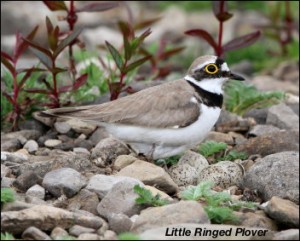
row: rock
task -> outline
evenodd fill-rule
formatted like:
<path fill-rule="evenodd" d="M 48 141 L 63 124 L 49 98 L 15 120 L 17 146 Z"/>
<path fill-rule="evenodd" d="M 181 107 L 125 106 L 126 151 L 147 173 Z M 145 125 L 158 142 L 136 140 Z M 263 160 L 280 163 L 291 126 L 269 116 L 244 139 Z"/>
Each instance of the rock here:
<path fill-rule="evenodd" d="M 261 136 L 274 132 L 277 132 L 281 130 L 279 128 L 272 125 L 255 125 L 255 126 L 251 128 L 252 129 L 248 132 L 248 136 L 252 137 Z"/>
<path fill-rule="evenodd" d="M 299 204 L 299 152 L 282 152 L 270 155 L 269 155 L 257 161 L 250 169 L 243 178 L 242 185 L 244 188 L 248 188 L 253 190 L 256 189 L 265 202 L 270 199 L 274 196 L 277 196 L 286 199 L 288 199 L 298 204 Z"/>
<path fill-rule="evenodd" d="M 168 171 L 169 174 L 173 180 L 177 185 L 181 187 L 185 187 L 191 185 L 196 185 L 199 173 L 206 167 L 210 165 L 209 164 L 207 160 L 200 154 L 192 151 L 187 151 L 180 159 L 176 164 L 171 166 Z"/>
<path fill-rule="evenodd" d="M 120 170 L 121 171 L 116 174 L 116 176 L 127 176 L 138 179 L 139 180 L 143 182 L 144 184 L 154 186 L 159 189 L 164 191 L 167 193 L 173 193 L 177 192 L 178 188 L 177 186 L 171 178 L 165 171 L 164 169 L 155 165 L 154 164 L 139 160 L 138 160 L 136 161 L 130 165 Z"/>
<path fill-rule="evenodd" d="M 22 146 L 21 142 L 17 139 L 13 139 L 5 140 L 1 138 L 1 151 L 15 151 L 21 148 Z"/>
<path fill-rule="evenodd" d="M 280 80 L 293 82 L 295 83 L 299 82 L 299 62 L 297 61 L 286 61 L 281 63 L 275 68 L 274 69 L 272 73 L 275 78 Z"/>
<path fill-rule="evenodd" d="M 109 216 L 109 225 L 110 229 L 118 234 L 124 232 L 129 232 L 130 229 L 132 225 L 132 222 L 128 216 L 124 214 L 120 213 L 117 214 L 113 213 L 113 214 Z"/>
<path fill-rule="evenodd" d="M 40 133 L 44 133 L 47 129 L 47 127 L 45 125 L 38 121 L 34 119 L 30 119 L 32 120 L 25 120 L 24 122 L 20 122 L 19 125 L 18 124 L 20 130 L 36 130 L 40 132 Z"/>
<path fill-rule="evenodd" d="M 270 107 L 268 113 L 266 123 L 269 124 L 279 127 L 281 129 L 299 129 L 299 116 L 293 112 L 293 110 L 285 104 L 281 103 L 281 104 Z"/>
<path fill-rule="evenodd" d="M 2 164 L 1 165 L 1 178 L 4 177 L 6 177 L 10 175 L 11 173 L 11 169 Z M 2 152 L 1 153 L 2 155 Z M 1 159 L 2 161 L 2 158 Z"/>
<path fill-rule="evenodd" d="M 179 230 L 183 228 L 192 232 L 190 236 L 185 235 L 180 237 L 180 240 L 217 240 L 215 239 L 224 240 L 271 240 L 274 235 L 274 232 L 265 229 L 257 228 L 250 228 L 242 226 L 210 224 L 203 224 L 199 225 L 199 223 L 179 223 L 177 224 L 167 225 L 147 230 L 140 234 L 139 235 L 140 239 L 145 240 L 169 240 L 170 237 L 166 236 L 166 232 L 170 233 L 174 230 Z M 208 232 L 204 235 L 199 236 L 199 228 L 207 231 L 211 230 L 211 233 Z M 217 234 L 214 239 L 213 230 Z M 172 238 L 176 239 L 177 237 Z"/>
<path fill-rule="evenodd" d="M 58 226 L 66 230 L 76 224 L 86 227 L 96 229 L 100 228 L 102 225 L 102 219 L 96 216 L 92 217 L 81 214 L 70 212 L 59 208 L 43 205 L 35 205 L 34 207 L 25 209 L 20 211 L 9 211 L 1 213 L 1 224 L 2 232 L 8 232 L 16 235 L 21 233 L 29 227 L 33 226 L 44 231 L 48 231 Z"/>
<path fill-rule="evenodd" d="M 69 120 L 65 122 L 76 132 L 78 133 L 82 133 L 86 135 L 88 135 L 92 133 L 96 128 L 96 126 L 80 120 L 76 119 L 69 119 Z"/>
<path fill-rule="evenodd" d="M 251 212 L 234 212 L 234 215 L 238 217 L 239 220 L 235 223 L 233 223 L 234 225 L 245 226 L 245 227 L 262 228 L 275 231 L 278 230 L 277 226 L 274 220 L 273 220 L 266 216 L 266 214 L 261 210 L 260 210 L 253 213 Z"/>
<path fill-rule="evenodd" d="M 105 130 L 106 129 L 102 127 L 98 127 L 92 134 L 89 138 L 89 140 L 93 143 L 94 147 L 96 145 L 103 139 L 110 137 L 110 134 Z"/>
<path fill-rule="evenodd" d="M 38 199 L 44 200 L 45 196 L 45 190 L 44 188 L 37 184 L 33 186 L 27 190 L 26 195 L 26 196 L 35 197 L 40 198 Z"/>
<path fill-rule="evenodd" d="M 92 233 L 82 233 L 84 234 L 80 234 L 78 237 L 78 240 L 101 240 L 101 237 L 99 235 Z"/>
<path fill-rule="evenodd" d="M 1 211 L 1 212 L 12 211 L 17 211 L 33 207 L 33 205 L 28 203 L 26 203 L 22 201 L 15 200 L 14 202 L 5 203 L 2 208 Z"/>
<path fill-rule="evenodd" d="M 68 236 L 68 232 L 62 228 L 58 226 L 54 228 L 51 232 L 50 236 L 53 240 L 57 240 L 62 239 L 62 237 Z"/>
<path fill-rule="evenodd" d="M 138 180 L 133 178 L 122 176 L 110 176 L 98 174 L 91 177 L 85 189 L 90 190 L 88 191 L 94 192 L 98 195 L 100 199 L 103 199 L 105 196 L 112 188 L 115 184 L 125 180 L 130 181 L 136 182 L 142 185 L 142 184 L 143 183 Z"/>
<path fill-rule="evenodd" d="M 144 209 L 134 223 L 130 231 L 136 233 L 141 233 L 148 229 L 157 228 L 163 226 L 170 225 L 174 225 L 180 223 L 191 223 L 206 224 L 211 223 L 209 219 L 201 204 L 195 201 L 180 201 L 180 202 L 163 206 Z"/>
<path fill-rule="evenodd" d="M 229 145 L 233 145 L 234 144 L 234 140 L 233 140 L 232 136 L 231 136 L 228 134 L 219 132 L 211 131 L 208 135 L 203 142 L 208 141 L 210 141 L 223 142 Z"/>
<path fill-rule="evenodd" d="M 47 147 L 52 148 L 62 143 L 62 141 L 61 140 L 53 139 L 49 139 L 45 141 L 44 145 Z"/>
<path fill-rule="evenodd" d="M 81 234 L 86 233 L 95 233 L 96 231 L 95 229 L 84 227 L 79 225 L 75 225 L 73 226 L 69 229 L 69 233 L 74 236 L 77 237 Z"/>
<path fill-rule="evenodd" d="M 52 130 L 48 131 L 45 135 L 39 137 L 37 141 L 39 145 L 40 146 L 44 146 L 46 141 L 50 139 L 56 139 L 58 135 L 56 134 L 59 134 L 55 131 L 51 129 Z"/>
<path fill-rule="evenodd" d="M 293 83 L 287 81 L 285 82 L 279 80 L 271 76 L 265 75 L 257 75 L 252 79 L 251 83 L 256 86 L 257 89 L 261 91 L 281 91 L 299 95 L 299 87 Z"/>
<path fill-rule="evenodd" d="M 13 184 L 15 187 L 24 192 L 29 188 L 36 184 L 41 183 L 42 179 L 36 173 L 32 171 L 27 171 L 29 172 L 26 172 L 17 177 L 17 178 Z"/>
<path fill-rule="evenodd" d="M 22 164 L 27 161 L 28 161 L 28 156 L 22 153 L 16 152 L 11 153 L 9 152 L 2 151 L 1 154 L 1 161 L 3 161 L 5 163 L 22 163 Z"/>
<path fill-rule="evenodd" d="M 117 237 L 116 233 L 111 230 L 107 230 L 103 235 L 103 240 L 118 240 L 118 237 Z"/>
<path fill-rule="evenodd" d="M 299 240 L 299 229 L 290 229 L 286 230 L 283 231 L 279 232 L 278 232 L 274 235 L 273 240 Z"/>
<path fill-rule="evenodd" d="M 39 147 L 37 142 L 33 140 L 28 140 L 30 141 L 27 141 L 23 148 L 27 149 L 29 153 L 33 153 L 37 151 Z"/>
<path fill-rule="evenodd" d="M 229 112 L 225 110 L 222 110 L 219 118 L 215 126 L 215 130 L 218 132 L 229 132 L 231 131 L 236 132 L 247 131 L 253 126 L 257 123 L 256 122 L 253 118 L 243 118 L 233 113 Z"/>
<path fill-rule="evenodd" d="M 49 156 L 32 156 L 29 163 L 25 163 L 22 165 L 13 167 L 12 170 L 19 175 L 25 172 L 29 171 L 33 171 L 39 174 L 39 176 L 44 177 L 45 174 L 53 170 L 58 169 L 63 167 L 67 167 L 72 168 L 80 172 L 92 172 L 101 173 L 105 172 L 93 164 L 91 160 L 86 156 L 81 154 L 69 153 L 64 152 L 62 155 L 56 156 L 52 156 L 52 154 Z"/>
<path fill-rule="evenodd" d="M 198 177 L 197 183 L 199 183 L 205 181 L 213 181 L 215 186 L 219 186 L 223 188 L 227 188 L 234 185 L 238 185 L 241 181 L 243 177 L 244 173 L 243 168 L 242 166 L 236 163 L 229 161 L 221 161 L 221 162 L 211 165 L 203 169 L 200 173 Z"/>
<path fill-rule="evenodd" d="M 25 198 L 25 202 L 30 204 L 39 205 L 48 205 L 52 206 L 52 204 L 51 203 L 47 203 L 47 202 L 39 198 L 34 196 L 30 196 L 26 195 Z"/>
<path fill-rule="evenodd" d="M 239 145 L 244 143 L 248 140 L 241 134 L 236 132 L 228 132 L 228 135 L 233 139 L 234 145 Z"/>
<path fill-rule="evenodd" d="M 66 122 L 55 122 L 54 125 L 55 130 L 59 133 L 64 134 L 65 134 L 71 130 L 71 126 Z"/>
<path fill-rule="evenodd" d="M 288 200 L 283 199 L 279 197 L 273 196 L 270 201 L 268 201 L 266 206 L 265 211 L 268 215 L 279 223 L 285 226 L 286 227 L 295 228 L 299 227 L 299 206 L 292 202 Z"/>
<path fill-rule="evenodd" d="M 156 196 L 157 194 L 163 199 L 168 200 L 166 201 L 172 202 L 173 200 L 169 195 L 162 191 L 152 186 L 146 185 L 145 184 L 144 188 L 150 191 L 153 196 Z"/>
<path fill-rule="evenodd" d="M 46 233 L 37 228 L 33 226 L 32 226 L 30 227 L 29 227 L 23 232 L 22 237 L 25 240 L 52 240 Z"/>
<path fill-rule="evenodd" d="M 64 194 L 69 198 L 73 196 L 77 193 L 78 193 L 80 189 L 86 185 L 86 178 L 80 174 L 80 173 L 75 170 L 71 168 L 59 168 L 61 169 L 54 170 L 46 174 L 43 180 L 42 184 L 50 193 L 56 197 L 59 197 Z"/>
<path fill-rule="evenodd" d="M 77 147 L 85 148 L 89 150 L 91 150 L 93 147 L 93 145 L 91 141 L 89 140 L 88 140 L 77 138 L 74 142 L 74 146 Z"/>
<path fill-rule="evenodd" d="M 124 215 L 130 216 L 139 213 L 143 206 L 136 204 L 135 200 L 138 196 L 133 189 L 135 185 L 140 185 L 139 181 L 131 180 L 123 180 L 123 181 L 116 183 L 113 187 L 101 201 L 97 208 L 99 215 L 107 219 L 114 213 L 118 214 L 119 213 L 126 214 Z"/>
<path fill-rule="evenodd" d="M 114 168 L 119 171 L 120 170 L 125 167 L 131 164 L 137 160 L 139 160 L 135 157 L 130 155 L 121 155 L 117 157 L 114 163 Z"/>
<path fill-rule="evenodd" d="M 247 112 L 242 116 L 246 118 L 250 117 L 253 118 L 254 118 L 257 124 L 266 124 L 266 122 L 269 106 L 268 108 L 254 109 L 252 109 Z"/>
<path fill-rule="evenodd" d="M 37 130 L 21 130 L 21 131 L 6 133 L 8 134 L 1 135 L 1 139 L 19 139 L 24 138 L 28 140 L 32 139 L 33 140 L 37 140 L 41 135 L 41 133 Z"/>
<path fill-rule="evenodd" d="M 130 153 L 130 152 L 126 144 L 119 140 L 112 137 L 110 137 L 102 140 L 98 143 L 92 151 L 91 158 L 96 165 L 100 167 L 106 167 L 106 166 L 111 164 L 119 155 L 126 155 Z"/>
<path fill-rule="evenodd" d="M 86 148 L 78 147 L 74 147 L 73 150 L 74 153 L 81 153 L 90 154 L 90 153 Z"/>
<path fill-rule="evenodd" d="M 89 191 L 90 190 L 84 189 L 82 189 L 78 194 L 69 200 L 68 210 L 74 211 L 75 210 L 82 209 L 80 210 L 85 210 L 95 215 L 98 215 L 97 208 L 98 203 L 99 205 L 99 200 L 97 194 Z"/>
<path fill-rule="evenodd" d="M 233 150 L 240 152 L 245 152 L 249 155 L 259 154 L 264 157 L 264 156 L 275 153 L 287 151 L 299 151 L 299 130 L 290 130 L 284 131 L 274 132 L 259 136 L 254 138 L 248 139 L 248 141 L 233 148 Z"/>
<path fill-rule="evenodd" d="M 15 182 L 16 179 L 14 178 L 5 177 L 1 177 L 1 188 L 10 187 L 12 187 L 14 182 Z"/>

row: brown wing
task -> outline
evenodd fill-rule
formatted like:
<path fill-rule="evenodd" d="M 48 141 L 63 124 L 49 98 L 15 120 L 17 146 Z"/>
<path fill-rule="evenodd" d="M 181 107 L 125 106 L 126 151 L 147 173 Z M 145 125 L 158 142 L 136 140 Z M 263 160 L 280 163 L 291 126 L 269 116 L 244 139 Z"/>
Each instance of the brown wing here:
<path fill-rule="evenodd" d="M 114 101 L 98 105 L 94 105 L 78 107 L 71 107 L 54 109 L 44 112 L 47 114 L 64 117 L 77 118 L 82 120 L 91 121 L 99 123 L 103 122 L 110 123 L 115 123 L 158 128 L 179 126 L 180 127 L 186 126 L 196 121 L 199 115 L 199 105 L 190 101 L 194 93 L 192 88 L 187 84 L 185 80 L 172 81 L 172 82 L 149 88 L 128 96 L 118 99 Z"/>

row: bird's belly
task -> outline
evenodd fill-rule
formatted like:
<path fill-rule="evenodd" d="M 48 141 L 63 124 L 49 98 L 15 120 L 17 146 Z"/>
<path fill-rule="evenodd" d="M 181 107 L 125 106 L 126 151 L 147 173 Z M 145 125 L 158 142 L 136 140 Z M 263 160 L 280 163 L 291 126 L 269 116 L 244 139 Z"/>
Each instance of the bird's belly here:
<path fill-rule="evenodd" d="M 221 109 L 216 107 L 208 107 L 202 103 L 200 107 L 201 114 L 197 121 L 190 125 L 182 128 L 160 128 L 138 127 L 126 125 L 105 124 L 105 128 L 113 135 L 127 143 L 145 143 L 158 145 L 165 146 L 191 146 L 200 143 L 206 136 L 217 121 L 220 115 Z"/>

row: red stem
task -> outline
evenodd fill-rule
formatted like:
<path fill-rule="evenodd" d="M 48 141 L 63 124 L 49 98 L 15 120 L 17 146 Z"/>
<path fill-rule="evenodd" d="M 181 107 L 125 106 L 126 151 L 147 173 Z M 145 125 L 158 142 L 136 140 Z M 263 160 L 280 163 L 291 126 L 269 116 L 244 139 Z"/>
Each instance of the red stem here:
<path fill-rule="evenodd" d="M 74 0 L 70 1 L 70 9 L 68 12 L 67 20 L 69 27 L 70 31 L 72 32 L 74 29 L 75 24 L 77 21 L 77 15 L 75 9 Z M 73 81 L 75 81 L 76 71 L 75 67 L 75 63 L 73 55 L 73 45 L 75 41 L 72 43 L 70 43 L 69 47 L 68 45 L 69 53 L 69 62 L 70 70 L 72 75 Z"/>

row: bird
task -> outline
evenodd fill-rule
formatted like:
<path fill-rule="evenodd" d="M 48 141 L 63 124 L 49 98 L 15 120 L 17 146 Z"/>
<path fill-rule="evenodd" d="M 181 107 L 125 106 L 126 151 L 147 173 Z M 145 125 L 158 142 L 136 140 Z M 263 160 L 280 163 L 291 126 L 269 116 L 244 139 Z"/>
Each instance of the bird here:
<path fill-rule="evenodd" d="M 75 107 L 65 107 L 46 110 L 42 114 L 59 117 L 74 118 L 89 122 L 105 128 L 110 134 L 126 143 L 136 154 L 141 155 L 151 160 L 163 159 L 180 154 L 194 147 L 202 142 L 216 123 L 220 115 L 223 102 L 223 84 L 229 80 L 245 80 L 242 76 L 232 73 L 227 64 L 222 58 L 212 55 L 207 55 L 196 58 L 193 62 L 184 77 L 176 80 L 169 81 L 159 85 L 144 89 L 133 94 L 108 102 L 100 104 Z"/>

